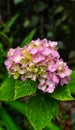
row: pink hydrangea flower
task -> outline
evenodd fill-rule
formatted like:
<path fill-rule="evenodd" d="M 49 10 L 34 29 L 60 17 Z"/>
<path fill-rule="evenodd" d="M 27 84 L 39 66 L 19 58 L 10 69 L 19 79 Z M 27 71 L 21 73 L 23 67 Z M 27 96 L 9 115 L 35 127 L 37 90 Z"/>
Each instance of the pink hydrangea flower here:
<path fill-rule="evenodd" d="M 58 85 L 59 83 L 62 87 L 64 84 L 68 84 L 70 77 L 71 71 L 65 62 L 60 58 L 60 54 L 58 53 L 56 48 L 57 46 L 57 42 L 53 41 L 49 41 L 46 39 L 42 39 L 44 40 L 36 39 L 38 40 L 33 40 L 27 45 L 22 48 L 18 47 L 14 49 L 11 48 L 8 53 L 7 56 L 7 58 L 5 62 L 5 65 L 8 71 L 9 75 L 13 75 L 14 79 L 16 79 L 20 78 L 24 81 L 29 78 L 30 79 L 36 81 L 38 78 L 39 83 L 38 85 L 38 89 L 42 90 L 44 92 L 53 93 L 55 89 Z"/>

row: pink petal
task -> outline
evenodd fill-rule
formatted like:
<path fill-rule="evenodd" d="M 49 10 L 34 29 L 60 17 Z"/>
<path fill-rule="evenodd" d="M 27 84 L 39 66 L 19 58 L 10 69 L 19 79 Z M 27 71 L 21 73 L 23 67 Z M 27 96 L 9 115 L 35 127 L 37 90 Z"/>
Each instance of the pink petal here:
<path fill-rule="evenodd" d="M 54 41 L 53 42 L 49 41 L 50 46 L 51 48 L 55 48 L 56 47 L 58 43 Z"/>
<path fill-rule="evenodd" d="M 26 79 L 22 74 L 21 79 L 23 81 L 27 80 Z"/>
<path fill-rule="evenodd" d="M 38 48 L 34 48 L 30 50 L 31 55 L 32 54 L 36 54 L 38 50 L 36 49 Z"/>
<path fill-rule="evenodd" d="M 39 84 L 38 87 L 38 89 L 42 90 L 44 93 L 47 86 L 45 85 L 43 85 Z"/>
<path fill-rule="evenodd" d="M 45 59 L 46 58 L 42 55 L 38 56 L 40 57 L 35 57 L 33 60 L 34 63 L 37 63 Z"/>
<path fill-rule="evenodd" d="M 50 93 L 54 93 L 53 92 L 55 88 L 56 87 L 52 84 L 50 84 L 48 88 L 47 87 L 46 92 Z"/>
<path fill-rule="evenodd" d="M 16 56 L 15 55 L 13 60 L 15 63 L 19 63 L 21 61 L 22 57 L 19 55 Z"/>
<path fill-rule="evenodd" d="M 64 84 L 68 84 L 68 82 L 72 79 L 70 77 L 66 77 L 62 79 L 61 78 L 60 85 L 63 86 Z"/>
<path fill-rule="evenodd" d="M 51 54 L 51 50 L 47 48 L 44 48 L 43 52 L 42 53 L 43 55 L 47 55 Z"/>

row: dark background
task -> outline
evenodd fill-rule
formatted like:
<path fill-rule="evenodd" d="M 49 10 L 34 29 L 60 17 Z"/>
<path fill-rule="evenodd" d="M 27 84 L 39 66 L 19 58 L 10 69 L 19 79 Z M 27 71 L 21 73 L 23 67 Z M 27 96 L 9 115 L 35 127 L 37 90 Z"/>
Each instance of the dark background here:
<path fill-rule="evenodd" d="M 32 29 L 36 29 L 36 33 L 34 37 L 34 39 L 39 38 L 47 38 L 51 40 L 55 40 L 59 42 L 59 50 L 61 55 L 64 59 L 68 61 L 70 55 L 70 58 L 74 58 L 75 52 L 74 53 L 75 49 L 75 1 L 73 0 L 40 0 L 6 0 L 0 0 L 0 22 L 1 30 L 4 28 L 6 28 L 7 24 L 14 15 L 17 14 L 19 15 L 12 25 L 6 32 L 7 35 L 10 36 L 14 37 L 14 39 L 12 42 L 12 46 L 15 47 L 19 45 L 25 37 Z M 72 59 L 73 61 L 75 60 L 73 59 Z M 71 64 L 71 61 L 70 62 Z"/>

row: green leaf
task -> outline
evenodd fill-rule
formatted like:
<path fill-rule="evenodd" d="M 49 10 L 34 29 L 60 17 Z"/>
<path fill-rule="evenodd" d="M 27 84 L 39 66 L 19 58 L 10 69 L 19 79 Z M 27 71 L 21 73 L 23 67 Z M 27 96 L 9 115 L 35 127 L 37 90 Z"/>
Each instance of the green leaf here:
<path fill-rule="evenodd" d="M 30 100 L 25 103 L 22 103 L 18 101 L 9 102 L 5 102 L 8 104 L 13 108 L 17 110 L 23 114 L 23 115 L 27 116 L 28 119 L 35 130 L 42 130 L 42 128 L 44 128 L 51 119 L 59 113 L 59 102 L 56 100 L 51 98 L 50 95 L 48 95 L 41 93 L 40 95 L 40 93 L 32 97 L 31 98 Z"/>
<path fill-rule="evenodd" d="M 3 121 L 5 126 L 7 129 L 8 130 L 21 130 L 15 123 L 7 112 L 3 107 L 0 107 L 0 111 L 1 111 L 0 115 Z"/>
<path fill-rule="evenodd" d="M 52 104 L 54 105 L 53 108 L 53 118 L 57 116 L 59 114 L 60 110 L 59 101 L 52 99 Z M 51 98 L 51 97 L 50 96 L 50 98 Z"/>
<path fill-rule="evenodd" d="M 20 46 L 23 47 L 23 46 L 28 44 L 32 39 L 36 31 L 35 29 L 33 30 L 29 33 L 29 34 L 23 41 Z"/>
<path fill-rule="evenodd" d="M 8 78 L 5 80 L 0 88 L 0 100 L 4 100 L 7 101 L 8 99 L 8 101 L 13 99 L 14 95 L 15 87 L 15 80 L 11 77 L 9 78 Z"/>
<path fill-rule="evenodd" d="M 9 101 L 15 100 L 22 97 L 30 95 L 35 93 L 37 88 L 37 82 L 35 82 L 31 80 L 27 79 L 26 81 L 16 80 L 15 80 L 11 77 L 10 77 L 6 79 L 0 88 L 0 100 Z"/>
<path fill-rule="evenodd" d="M 27 79 L 26 81 L 17 80 L 15 84 L 15 92 L 14 99 L 15 99 L 26 96 L 31 95 L 35 93 L 37 88 L 37 82 L 35 82 L 31 80 Z"/>
<path fill-rule="evenodd" d="M 74 99 L 71 95 L 71 93 L 68 87 L 66 85 L 64 86 L 60 87 L 62 86 L 57 87 L 53 93 L 51 95 L 52 97 L 58 100 L 66 101 L 67 100 L 74 100 Z"/>
<path fill-rule="evenodd" d="M 69 83 L 68 85 L 67 83 L 67 87 L 70 89 L 71 93 L 75 93 L 75 71 L 73 70 L 71 75 L 71 79 Z"/>
<path fill-rule="evenodd" d="M 52 122 L 49 122 L 45 128 L 44 130 L 61 130 L 61 128 Z"/>
<path fill-rule="evenodd" d="M 17 14 L 14 15 L 6 25 L 6 26 L 3 31 L 3 33 L 7 33 L 9 30 L 13 25 L 19 16 L 18 12 Z"/>
<path fill-rule="evenodd" d="M 26 113 L 28 119 L 35 130 L 42 130 L 52 118 L 55 110 L 53 109 L 57 108 L 55 106 L 55 102 L 57 102 L 57 101 L 53 99 L 49 96 L 44 94 L 37 94 L 36 96 L 31 98 L 29 102 L 27 104 L 27 113 L 26 111 L 27 115 Z"/>

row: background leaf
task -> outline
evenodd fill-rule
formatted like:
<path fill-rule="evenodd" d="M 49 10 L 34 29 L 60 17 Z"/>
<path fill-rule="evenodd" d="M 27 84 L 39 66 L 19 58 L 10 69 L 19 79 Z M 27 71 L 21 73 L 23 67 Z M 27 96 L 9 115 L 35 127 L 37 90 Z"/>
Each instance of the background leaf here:
<path fill-rule="evenodd" d="M 14 0 L 14 2 L 16 5 L 24 1 L 25 0 Z"/>
<path fill-rule="evenodd" d="M 10 41 L 8 36 L 2 32 L 0 32 L 0 41 L 5 45 L 10 45 Z"/>
<path fill-rule="evenodd" d="M 55 14 L 61 13 L 64 9 L 62 5 L 59 5 L 59 6 L 55 8 L 54 13 Z"/>
<path fill-rule="evenodd" d="M 6 25 L 7 26 L 3 29 L 3 33 L 4 33 L 8 32 L 17 19 L 19 16 L 18 12 L 17 14 L 14 15 L 11 19 Z"/>
<path fill-rule="evenodd" d="M 1 110 L 0 115 L 4 123 L 6 128 L 8 129 L 6 130 L 21 130 L 14 122 L 6 110 L 2 107 L 0 107 L 0 112 Z"/>
<path fill-rule="evenodd" d="M 39 13 L 40 12 L 44 11 L 47 7 L 47 6 L 44 2 L 40 1 L 38 1 L 36 5 L 34 7 L 35 12 Z"/>
<path fill-rule="evenodd" d="M 28 36 L 27 34 L 27 36 L 23 41 L 20 46 L 23 47 L 23 46 L 28 44 L 32 39 L 36 31 L 37 30 L 32 30 L 29 34 Z"/>

